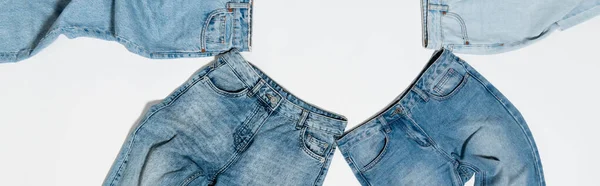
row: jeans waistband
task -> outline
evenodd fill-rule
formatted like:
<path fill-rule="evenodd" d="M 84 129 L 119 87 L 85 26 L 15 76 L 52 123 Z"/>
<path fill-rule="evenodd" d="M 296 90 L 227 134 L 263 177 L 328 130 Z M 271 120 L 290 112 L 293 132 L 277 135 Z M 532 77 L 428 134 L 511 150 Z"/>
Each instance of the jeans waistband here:
<path fill-rule="evenodd" d="M 350 145 L 357 141 L 361 140 L 362 138 L 370 136 L 371 133 L 381 130 L 389 130 L 389 126 L 387 124 L 395 121 L 404 116 L 412 114 L 410 110 L 417 104 L 424 102 L 428 99 L 436 81 L 447 72 L 448 68 L 455 67 L 458 73 L 466 73 L 466 68 L 464 68 L 464 62 L 459 58 L 446 49 L 442 49 L 435 52 L 428 63 L 421 72 L 419 76 L 413 81 L 411 85 L 384 109 L 366 121 L 354 128 L 346 132 L 338 141 L 338 146 Z"/>
<path fill-rule="evenodd" d="M 431 49 L 439 49 L 445 47 L 443 42 L 442 23 L 441 25 L 442 18 L 449 10 L 449 6 L 445 4 L 442 0 L 421 0 L 422 25 L 423 47 Z M 462 38 L 465 45 L 469 45 L 468 37 L 464 31 L 466 30 L 460 30 L 463 33 Z M 464 27 L 460 29 L 465 29 Z"/>
<path fill-rule="evenodd" d="M 321 109 L 306 102 L 296 97 L 279 85 L 256 67 L 245 60 L 239 53 L 237 49 L 233 49 L 216 57 L 225 61 L 225 64 L 232 68 L 234 72 L 243 83 L 250 89 L 249 94 L 256 97 L 267 107 L 273 111 L 283 114 L 295 120 L 301 121 L 301 124 L 320 129 L 331 133 L 337 136 L 341 136 L 344 132 L 347 121 L 345 117 L 335 113 Z"/>

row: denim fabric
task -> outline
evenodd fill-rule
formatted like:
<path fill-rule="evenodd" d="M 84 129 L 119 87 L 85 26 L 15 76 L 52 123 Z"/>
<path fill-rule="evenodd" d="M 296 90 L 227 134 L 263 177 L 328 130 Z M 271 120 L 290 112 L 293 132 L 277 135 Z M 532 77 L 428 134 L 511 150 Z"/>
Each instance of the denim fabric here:
<path fill-rule="evenodd" d="M 600 0 L 498 0 L 494 1 L 488 0 L 421 0 L 422 7 L 423 39 L 423 47 L 434 49 L 447 48 L 457 53 L 486 54 L 499 53 L 513 50 L 523 47 L 548 35 L 553 31 L 566 29 L 600 14 Z"/>
<path fill-rule="evenodd" d="M 103 185 L 270 185 L 321 185 L 335 149 L 335 140 L 342 135 L 346 124 L 346 119 L 342 116 L 322 110 L 299 99 L 288 92 L 256 68 L 244 60 L 236 50 L 217 56 L 217 60 L 202 69 L 187 82 L 160 103 L 151 107 L 139 125 L 135 127 L 127 139 Z"/>
<path fill-rule="evenodd" d="M 347 133 L 337 141 L 340 150 L 362 185 L 463 185 L 475 174 L 475 185 L 529 185 L 545 185 L 541 162 L 532 135 L 519 111 L 492 85 L 470 66 L 447 50 L 436 52 L 430 63 L 411 87 L 387 108 L 365 123 Z"/>
<path fill-rule="evenodd" d="M 62 33 L 70 38 L 85 36 L 120 42 L 130 51 L 148 58 L 170 58 L 211 56 L 228 51 L 232 48 L 237 48 L 241 51 L 250 51 L 251 10 L 252 0 L 181 0 L 177 1 L 169 0 L 0 0 L 0 62 L 12 62 L 25 59 L 37 53 L 52 42 Z"/>

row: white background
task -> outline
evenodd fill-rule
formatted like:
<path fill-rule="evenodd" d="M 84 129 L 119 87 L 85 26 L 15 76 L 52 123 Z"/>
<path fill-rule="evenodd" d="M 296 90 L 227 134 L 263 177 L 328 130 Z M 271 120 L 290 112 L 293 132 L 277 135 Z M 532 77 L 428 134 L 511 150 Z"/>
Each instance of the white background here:
<path fill-rule="evenodd" d="M 149 102 L 162 99 L 213 58 L 154 60 L 144 58 L 129 52 L 117 43 L 85 38 L 70 40 L 63 36 L 35 57 L 18 63 L 0 65 L 0 177 L 3 185 L 101 185 L 128 132 Z M 434 51 L 421 48 L 421 30 L 419 1 L 337 1 L 306 0 L 298 1 L 260 0 L 255 2 L 253 52 L 243 54 L 246 58 L 300 98 L 326 109 L 349 117 L 348 129 L 360 123 L 380 110 L 405 89 L 421 70 Z M 527 120 L 538 145 L 548 185 L 597 185 L 600 165 L 600 108 L 600 61 L 598 57 L 600 38 L 600 19 L 596 18 L 562 32 L 555 32 L 551 36 L 523 49 L 497 55 L 480 56 L 459 54 L 489 80 L 513 102 Z M 360 185 L 338 151 L 325 180 L 325 185 Z"/>

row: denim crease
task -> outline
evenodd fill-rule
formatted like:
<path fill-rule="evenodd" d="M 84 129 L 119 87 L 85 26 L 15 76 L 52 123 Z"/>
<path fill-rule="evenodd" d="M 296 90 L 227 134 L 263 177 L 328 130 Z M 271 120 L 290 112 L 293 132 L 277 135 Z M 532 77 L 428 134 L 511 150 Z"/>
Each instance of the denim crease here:
<path fill-rule="evenodd" d="M 540 157 L 532 135 L 524 119 L 517 109 L 490 83 L 473 68 L 447 50 L 441 50 L 436 52 L 428 64 L 411 86 L 385 109 L 354 129 L 348 131 L 337 141 L 338 147 L 361 184 L 368 185 L 463 185 L 474 176 L 476 185 L 545 185 Z"/>
<path fill-rule="evenodd" d="M 89 0 L 5 0 L 0 2 L 0 62 L 14 62 L 26 59 L 36 54 L 51 43 L 61 34 L 69 38 L 88 37 L 117 42 L 125 46 L 129 51 L 148 58 L 162 59 L 167 58 L 198 57 L 213 56 L 236 48 L 240 51 L 247 51 L 251 50 L 252 0 L 221 0 L 177 1 L 161 1 Z"/>
<path fill-rule="evenodd" d="M 200 70 L 179 88 L 161 102 L 152 106 L 128 137 L 113 165 L 103 185 L 269 185 L 321 185 L 335 151 L 335 142 L 343 133 L 346 123 L 346 118 L 337 114 L 323 110 L 301 100 L 290 93 L 248 62 L 235 50 L 217 56 L 216 60 Z"/>

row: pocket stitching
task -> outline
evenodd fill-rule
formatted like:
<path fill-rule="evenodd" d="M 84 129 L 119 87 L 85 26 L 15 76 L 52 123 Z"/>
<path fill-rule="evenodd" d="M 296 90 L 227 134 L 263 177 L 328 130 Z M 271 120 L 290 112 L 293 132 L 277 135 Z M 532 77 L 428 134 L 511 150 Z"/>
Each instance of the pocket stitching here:
<path fill-rule="evenodd" d="M 217 9 L 209 14 L 209 15 L 205 21 L 204 26 L 202 29 L 201 36 L 201 52 L 206 52 L 207 45 L 206 41 L 206 37 L 208 26 L 209 26 L 211 21 L 213 20 L 215 16 L 223 14 L 226 16 L 228 13 L 232 13 L 230 12 L 228 12 L 227 9 Z"/>
<path fill-rule="evenodd" d="M 202 78 L 203 83 L 209 87 L 214 92 L 220 95 L 228 97 L 240 97 L 244 95 L 248 92 L 248 88 L 245 88 L 237 92 L 231 92 L 224 90 L 221 89 L 216 86 L 208 76 L 207 74 L 206 76 L 202 77 L 203 79 Z"/>
<path fill-rule="evenodd" d="M 184 181 L 181 185 L 182 186 L 187 186 L 193 181 L 200 177 L 202 175 L 203 175 L 202 171 L 199 171 L 191 175 L 185 180 Z"/>
<path fill-rule="evenodd" d="M 449 68 L 444 74 L 443 78 L 434 86 L 433 90 L 440 95 L 444 93 L 440 92 L 442 91 L 440 87 L 444 86 L 447 83 L 451 76 L 457 75 L 453 68 Z"/>
<path fill-rule="evenodd" d="M 451 12 L 447 11 L 445 15 L 450 16 L 448 17 L 452 18 L 457 21 L 461 28 L 461 33 L 464 44 L 469 45 L 468 40 L 469 42 L 469 38 L 465 21 L 463 20 L 461 16 L 456 13 Z"/>
<path fill-rule="evenodd" d="M 363 172 L 367 171 L 371 169 L 380 162 L 380 161 L 386 153 L 389 142 L 389 138 L 386 132 L 382 131 L 380 131 L 384 136 L 384 145 L 382 149 L 376 157 L 364 166 L 363 167 L 361 171 Z"/>
<path fill-rule="evenodd" d="M 439 101 L 445 100 L 451 97 L 455 94 L 467 83 L 470 76 L 467 72 L 463 77 L 461 81 L 451 92 L 446 95 L 441 96 L 433 94 L 431 95 L 431 99 L 432 98 Z"/>
<path fill-rule="evenodd" d="M 307 131 L 307 127 L 304 127 L 300 133 L 300 138 L 301 148 L 311 157 L 317 160 L 322 163 L 323 163 L 324 159 L 326 158 L 322 156 L 317 154 L 311 150 L 310 150 L 306 144 L 305 140 L 305 135 Z"/>

